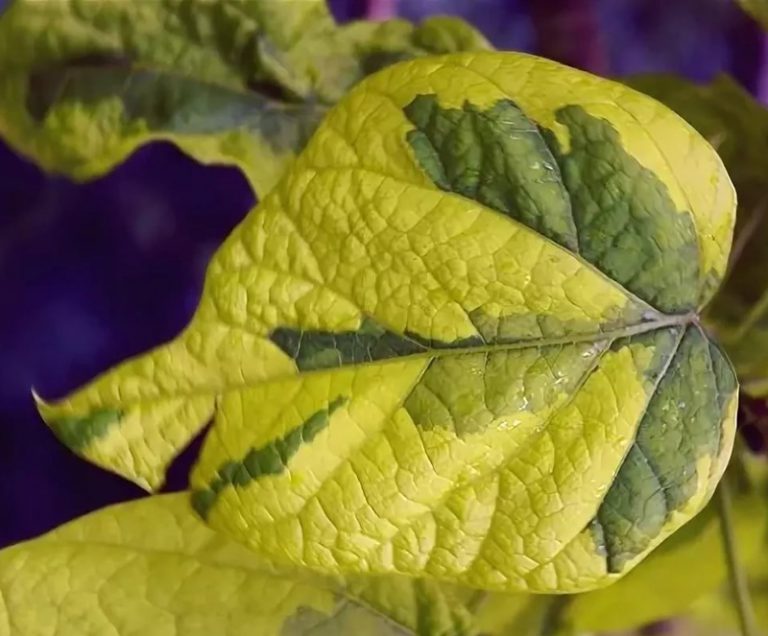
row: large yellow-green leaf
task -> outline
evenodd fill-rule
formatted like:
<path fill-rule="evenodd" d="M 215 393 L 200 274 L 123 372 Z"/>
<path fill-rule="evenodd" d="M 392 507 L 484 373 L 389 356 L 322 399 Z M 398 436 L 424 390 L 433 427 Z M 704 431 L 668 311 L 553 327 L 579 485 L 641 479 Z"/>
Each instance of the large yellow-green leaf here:
<path fill-rule="evenodd" d="M 730 364 L 699 328 L 696 311 L 706 302 L 725 268 L 733 223 L 734 192 L 717 154 L 690 126 L 660 104 L 626 87 L 526 55 L 489 53 L 432 58 L 395 65 L 363 82 L 333 109 L 288 173 L 222 247 L 209 266 L 203 299 L 191 325 L 173 343 L 123 364 L 57 404 L 40 404 L 43 415 L 60 437 L 82 455 L 148 486 L 158 485 L 168 459 L 211 417 L 215 422 L 193 477 L 195 507 L 212 523 L 268 556 L 327 572 L 405 573 L 497 590 L 577 591 L 603 585 L 623 574 L 706 504 L 731 452 L 737 389 Z"/>
<path fill-rule="evenodd" d="M 310 573 L 272 566 L 245 548 L 209 530 L 190 510 L 186 494 L 159 496 L 107 508 L 70 523 L 44 536 L 0 551 L 0 636 L 127 636 L 135 633 L 144 636 L 300 636 L 305 634 L 335 636 L 403 636 L 417 633 L 421 636 L 470 636 L 469 616 L 456 593 L 431 583 L 400 578 L 343 580 L 319 577 Z"/>
<path fill-rule="evenodd" d="M 270 189 L 296 151 L 301 148 L 329 106 L 366 73 L 395 60 L 439 52 L 489 48 L 482 36 L 458 19 L 432 19 L 417 27 L 401 19 L 383 24 L 337 27 L 322 0 L 157 0 L 136 2 L 105 0 L 16 0 L 0 19 L 0 135 L 45 168 L 85 180 L 107 172 L 139 146 L 153 140 L 170 140 L 201 162 L 234 164 L 243 170 L 260 196 Z"/>
<path fill-rule="evenodd" d="M 737 190 L 739 203 L 732 261 L 726 280 L 704 318 L 733 359 L 744 392 L 757 397 L 768 395 L 768 251 L 765 244 L 768 239 L 768 169 L 765 158 L 768 153 L 768 111 L 732 79 L 723 75 L 708 85 L 700 86 L 673 76 L 648 75 L 631 79 L 630 84 L 662 101 L 683 116 L 716 147 L 725 164 Z"/>

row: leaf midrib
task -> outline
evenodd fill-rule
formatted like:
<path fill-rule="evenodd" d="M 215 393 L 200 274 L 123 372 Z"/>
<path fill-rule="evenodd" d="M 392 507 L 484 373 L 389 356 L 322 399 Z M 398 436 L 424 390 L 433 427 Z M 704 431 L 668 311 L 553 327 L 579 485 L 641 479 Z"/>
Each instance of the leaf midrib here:
<path fill-rule="evenodd" d="M 117 408 L 126 409 L 139 404 L 149 404 L 173 399 L 201 397 L 207 394 L 214 398 L 233 391 L 238 391 L 299 376 L 304 377 L 328 372 L 345 367 L 366 367 L 422 358 L 436 358 L 475 353 L 491 353 L 552 346 L 595 342 L 618 339 L 642 334 L 661 329 L 698 323 L 697 314 L 691 313 L 666 316 L 658 320 L 645 322 L 614 330 L 571 335 L 559 337 L 545 337 L 512 342 L 462 347 L 427 348 L 420 352 L 396 357 L 360 362 L 354 364 L 307 370 L 299 370 L 294 374 L 283 374 L 266 378 L 259 381 L 206 387 L 193 391 L 182 391 L 133 400 L 100 402 L 100 408 Z M 66 403 L 69 399 L 65 397 L 51 402 L 42 401 L 52 406 Z"/>

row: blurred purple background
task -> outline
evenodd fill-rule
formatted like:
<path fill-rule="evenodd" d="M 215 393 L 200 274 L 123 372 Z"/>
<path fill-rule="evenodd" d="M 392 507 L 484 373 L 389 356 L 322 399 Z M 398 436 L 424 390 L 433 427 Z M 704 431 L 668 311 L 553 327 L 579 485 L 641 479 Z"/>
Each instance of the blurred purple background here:
<path fill-rule="evenodd" d="M 117 362 L 171 338 L 185 325 L 196 304 L 206 263 L 214 249 L 253 204 L 253 196 L 236 170 L 199 166 L 166 143 L 144 148 L 108 177 L 86 185 L 75 185 L 62 178 L 45 175 L 0 143 L 0 468 L 0 499 L 5 502 L 0 528 L 0 546 L 33 536 L 102 505 L 141 495 L 137 488 L 68 454 L 38 418 L 29 393 L 32 386 L 47 399 L 62 396 Z M 620 75 L 644 71 L 674 71 L 702 81 L 721 71 L 730 72 L 757 94 L 763 89 L 765 37 L 731 0 L 474 0 L 410 0 L 392 1 L 332 0 L 333 9 L 341 20 L 393 13 L 416 19 L 435 13 L 460 14 L 478 26 L 499 48 L 532 51 L 603 74 Z M 183 488 L 191 452 L 172 471 L 169 488 Z"/>

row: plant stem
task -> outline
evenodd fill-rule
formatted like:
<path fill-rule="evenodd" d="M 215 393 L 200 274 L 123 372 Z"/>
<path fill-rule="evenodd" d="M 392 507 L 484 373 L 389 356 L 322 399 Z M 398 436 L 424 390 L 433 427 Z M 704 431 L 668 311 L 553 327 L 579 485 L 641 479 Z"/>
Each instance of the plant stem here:
<path fill-rule="evenodd" d="M 727 565 L 730 588 L 739 621 L 741 636 L 758 636 L 755 618 L 752 606 L 746 577 L 739 561 L 731 511 L 731 492 L 727 474 L 720 482 L 717 492 L 717 500 L 723 544 Z"/>
<path fill-rule="evenodd" d="M 762 293 L 759 299 L 748 312 L 743 321 L 739 324 L 732 337 L 727 339 L 729 344 L 734 344 L 740 342 L 747 334 L 763 317 L 768 310 L 768 287 Z"/>
<path fill-rule="evenodd" d="M 542 617 L 539 632 L 539 636 L 550 636 L 553 634 L 558 633 L 566 607 L 571 600 L 570 596 L 562 595 L 554 597 L 550 602 L 545 611 Z"/>

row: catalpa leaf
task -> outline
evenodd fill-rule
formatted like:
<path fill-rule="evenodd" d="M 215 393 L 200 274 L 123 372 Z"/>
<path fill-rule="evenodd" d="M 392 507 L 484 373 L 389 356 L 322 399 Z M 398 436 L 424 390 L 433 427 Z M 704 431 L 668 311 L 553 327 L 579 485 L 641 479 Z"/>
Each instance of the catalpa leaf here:
<path fill-rule="evenodd" d="M 461 636 L 469 633 L 469 617 L 458 593 L 428 582 L 400 578 L 334 579 L 271 565 L 245 548 L 211 531 L 191 512 L 186 494 L 153 497 L 107 508 L 70 523 L 44 536 L 0 551 L 0 636 L 103 636 L 107 634 L 151 634 L 155 636 L 233 636 L 237 635 L 282 636 L 364 634 L 374 636 L 405 636 L 418 633 L 427 636 Z"/>
<path fill-rule="evenodd" d="M 726 349 L 736 368 L 743 390 L 754 397 L 768 396 L 768 258 L 765 245 L 768 234 L 768 170 L 765 165 L 765 157 L 768 152 L 768 111 L 732 79 L 722 75 L 710 84 L 700 86 L 674 76 L 648 75 L 630 79 L 630 84 L 662 101 L 686 119 L 717 148 L 736 187 L 739 202 L 734 243 L 729 270 L 723 285 L 703 318 Z"/>
<path fill-rule="evenodd" d="M 731 451 L 737 388 L 731 366 L 698 325 L 696 311 L 708 298 L 725 268 L 733 220 L 734 192 L 717 154 L 688 124 L 653 100 L 620 85 L 529 56 L 499 53 L 445 56 L 397 64 L 363 82 L 333 109 L 281 182 L 223 245 L 209 266 L 203 299 L 191 324 L 174 342 L 118 367 L 61 402 L 40 406 L 46 421 L 80 454 L 148 486 L 157 485 L 168 458 L 210 417 L 215 421 L 193 476 L 193 503 L 203 518 L 269 557 L 329 573 L 401 573 L 496 590 L 577 591 L 605 584 L 623 574 L 706 504 Z"/>
<path fill-rule="evenodd" d="M 357 26 L 337 27 L 323 0 L 265 0 L 114 2 L 110 0 L 16 0 L 0 19 L 0 136 L 47 169 L 85 180 L 109 171 L 139 146 L 154 140 L 169 140 L 200 162 L 229 164 L 240 167 L 260 196 L 268 191 L 320 121 L 325 111 L 367 72 L 392 61 L 433 53 L 490 48 L 475 30 L 457 19 L 436 19 L 417 26 L 401 20 L 371 27 Z"/>

